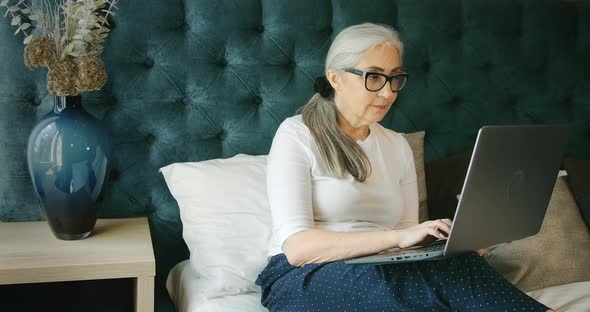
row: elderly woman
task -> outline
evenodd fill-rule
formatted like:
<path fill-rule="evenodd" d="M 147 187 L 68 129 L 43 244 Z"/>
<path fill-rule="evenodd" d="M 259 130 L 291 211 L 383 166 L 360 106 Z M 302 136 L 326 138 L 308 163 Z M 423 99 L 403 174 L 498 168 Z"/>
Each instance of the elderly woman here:
<path fill-rule="evenodd" d="M 395 30 L 386 26 L 366 23 L 346 28 L 338 34 L 331 46 L 326 59 L 325 75 L 315 83 L 316 93 L 302 109 L 302 114 L 286 119 L 280 126 L 274 138 L 268 160 L 267 175 L 268 195 L 272 212 L 273 230 L 268 264 L 258 277 L 257 283 L 262 289 L 262 304 L 271 311 L 546 311 L 547 307 L 528 297 L 491 268 L 475 252 L 443 260 L 366 266 L 346 265 L 343 260 L 377 253 L 395 247 L 405 248 L 437 239 L 444 239 L 450 230 L 451 219 L 435 220 L 418 224 L 418 202 L 416 174 L 411 149 L 403 136 L 378 124 L 389 110 L 409 76 L 401 70 L 403 46 Z"/>

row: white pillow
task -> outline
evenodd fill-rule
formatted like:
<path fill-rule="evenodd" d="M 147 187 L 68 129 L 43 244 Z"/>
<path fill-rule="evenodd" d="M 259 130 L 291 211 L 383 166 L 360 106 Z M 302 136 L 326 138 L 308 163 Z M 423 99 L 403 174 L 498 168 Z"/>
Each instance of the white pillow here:
<path fill-rule="evenodd" d="M 183 236 L 190 252 L 190 263 L 194 271 L 203 278 L 208 280 L 208 289 L 203 292 L 208 299 L 227 295 L 261 291 L 254 283 L 257 277 L 267 263 L 268 243 L 271 233 L 271 215 L 266 192 L 266 156 L 252 156 L 240 154 L 228 159 L 216 159 L 193 163 L 175 163 L 160 169 L 171 193 L 178 203 L 183 227 Z"/>
<path fill-rule="evenodd" d="M 193 272 L 188 259 L 179 263 L 172 268 L 167 278 L 166 286 L 171 299 L 174 302 L 177 312 L 208 312 L 212 311 L 233 312 L 268 312 L 268 310 L 261 305 L 261 293 L 251 293 L 213 298 L 206 298 L 203 292 L 203 290 L 208 288 L 208 282 Z"/>

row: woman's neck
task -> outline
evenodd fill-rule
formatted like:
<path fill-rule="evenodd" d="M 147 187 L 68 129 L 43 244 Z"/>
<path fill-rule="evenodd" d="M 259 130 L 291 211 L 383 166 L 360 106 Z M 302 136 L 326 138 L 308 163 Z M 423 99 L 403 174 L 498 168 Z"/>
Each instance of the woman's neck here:
<path fill-rule="evenodd" d="M 338 128 L 342 131 L 348 136 L 355 141 L 363 141 L 369 136 L 370 132 L 369 125 L 365 125 L 355 126 L 350 123 L 346 119 L 342 114 L 338 113 Z"/>

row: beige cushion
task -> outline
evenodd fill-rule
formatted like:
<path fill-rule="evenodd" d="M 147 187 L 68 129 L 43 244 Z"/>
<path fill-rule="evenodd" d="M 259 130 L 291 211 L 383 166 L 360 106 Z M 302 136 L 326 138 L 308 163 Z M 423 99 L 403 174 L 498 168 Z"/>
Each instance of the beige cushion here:
<path fill-rule="evenodd" d="M 557 285 L 590 280 L 590 234 L 584 223 L 564 177 L 558 177 L 541 229 L 537 235 L 513 242 L 492 247 L 485 257 L 489 264 L 520 289 L 524 291 L 531 291 Z"/>
<path fill-rule="evenodd" d="M 411 133 L 403 134 L 408 142 L 412 150 L 416 169 L 418 189 L 419 201 L 419 223 L 428 220 L 427 196 L 424 163 L 424 140 L 425 132 L 423 131 Z"/>

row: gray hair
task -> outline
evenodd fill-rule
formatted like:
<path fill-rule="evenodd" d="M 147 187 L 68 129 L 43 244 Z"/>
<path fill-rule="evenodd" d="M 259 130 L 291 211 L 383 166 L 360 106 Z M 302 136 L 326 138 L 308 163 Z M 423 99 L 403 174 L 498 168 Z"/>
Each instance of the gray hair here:
<path fill-rule="evenodd" d="M 340 179 L 348 172 L 359 182 L 364 182 L 371 172 L 371 165 L 365 153 L 357 143 L 338 128 L 337 119 L 338 114 L 333 96 L 329 98 L 322 97 L 319 93 L 315 93 L 312 97 L 301 109 L 303 120 L 313 136 L 318 146 L 321 156 L 326 164 L 329 174 Z M 398 52 L 401 59 L 403 52 L 403 45 L 396 30 L 389 26 L 369 23 L 364 23 L 345 28 L 335 38 L 331 45 L 326 58 L 325 73 L 329 71 L 340 72 L 356 65 L 367 51 L 376 45 L 383 43 L 390 43 Z"/>

